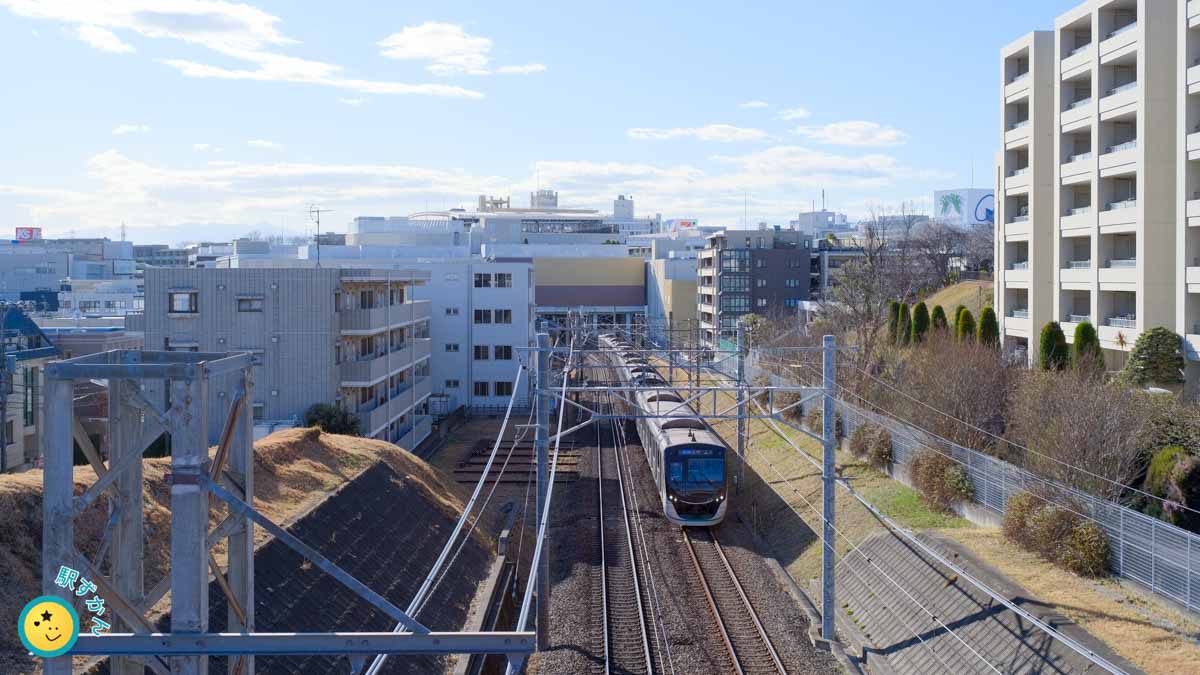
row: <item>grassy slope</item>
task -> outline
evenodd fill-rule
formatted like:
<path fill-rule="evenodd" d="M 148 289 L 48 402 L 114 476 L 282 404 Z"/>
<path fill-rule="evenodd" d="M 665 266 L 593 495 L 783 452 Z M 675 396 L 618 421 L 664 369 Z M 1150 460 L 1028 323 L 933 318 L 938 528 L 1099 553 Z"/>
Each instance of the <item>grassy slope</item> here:
<path fill-rule="evenodd" d="M 961 304 L 967 307 L 977 319 L 983 306 L 992 304 L 993 296 L 993 283 L 989 281 L 964 281 L 941 289 L 924 300 L 932 312 L 933 305 L 941 305 L 949 317 L 956 306 Z"/>

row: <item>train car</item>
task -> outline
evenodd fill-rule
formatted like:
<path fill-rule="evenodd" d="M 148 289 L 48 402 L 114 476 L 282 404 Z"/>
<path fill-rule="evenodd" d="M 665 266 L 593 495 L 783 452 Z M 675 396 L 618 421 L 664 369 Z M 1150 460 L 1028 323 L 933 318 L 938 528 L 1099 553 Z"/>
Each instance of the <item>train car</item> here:
<path fill-rule="evenodd" d="M 614 336 L 601 336 L 600 345 L 613 353 L 614 366 L 622 383 L 640 388 L 630 396 L 641 409 L 657 417 L 642 417 L 637 420 L 637 430 L 653 476 L 664 515 L 670 522 L 685 526 L 712 526 L 722 521 L 728 508 L 727 467 L 730 450 L 721 438 L 678 394 L 667 388 L 668 384 L 648 362 L 627 343 Z"/>

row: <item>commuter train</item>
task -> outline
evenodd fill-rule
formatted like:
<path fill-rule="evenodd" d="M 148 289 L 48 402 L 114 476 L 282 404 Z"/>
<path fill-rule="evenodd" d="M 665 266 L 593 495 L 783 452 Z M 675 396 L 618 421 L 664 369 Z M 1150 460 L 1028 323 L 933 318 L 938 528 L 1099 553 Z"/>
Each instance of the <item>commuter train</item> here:
<path fill-rule="evenodd" d="M 724 442 L 701 417 L 673 391 L 664 389 L 669 385 L 641 354 L 619 336 L 608 334 L 600 336 L 600 346 L 613 354 L 613 366 L 623 384 L 647 389 L 631 393 L 628 398 L 637 402 L 641 409 L 661 417 L 643 417 L 636 420 L 641 443 L 652 473 L 665 517 L 671 522 L 685 526 L 711 526 L 721 522 L 727 510 L 727 457 L 732 455 Z"/>

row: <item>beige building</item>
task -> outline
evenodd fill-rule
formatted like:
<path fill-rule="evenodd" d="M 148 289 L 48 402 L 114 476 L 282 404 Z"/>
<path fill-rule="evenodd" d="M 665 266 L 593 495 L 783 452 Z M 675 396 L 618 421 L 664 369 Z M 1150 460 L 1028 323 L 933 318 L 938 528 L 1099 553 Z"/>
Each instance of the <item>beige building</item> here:
<path fill-rule="evenodd" d="M 997 179 L 997 279 L 995 300 L 1006 345 L 1035 345 L 1039 331 L 1049 320 L 1061 321 L 1070 342 L 1078 322 L 1094 323 L 1111 367 L 1119 367 L 1143 330 L 1156 326 L 1175 327 L 1185 319 L 1176 313 L 1179 215 L 1185 201 L 1176 176 L 1185 170 L 1177 159 L 1183 151 L 1177 113 L 1181 100 L 1179 26 L 1189 3 L 1152 0 L 1092 0 L 1057 18 L 1053 33 L 1036 32 L 1002 49 L 1002 148 Z"/>

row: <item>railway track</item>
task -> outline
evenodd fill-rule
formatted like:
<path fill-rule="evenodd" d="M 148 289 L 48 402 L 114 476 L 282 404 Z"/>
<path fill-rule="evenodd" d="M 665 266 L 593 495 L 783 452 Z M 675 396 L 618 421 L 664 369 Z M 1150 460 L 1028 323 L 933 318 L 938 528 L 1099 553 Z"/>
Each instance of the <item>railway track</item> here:
<path fill-rule="evenodd" d="M 786 675 L 786 671 L 757 614 L 745 593 L 719 542 L 710 528 L 683 528 L 685 541 L 710 610 L 727 651 L 733 671 L 741 675 L 775 674 Z"/>
<path fill-rule="evenodd" d="M 636 509 L 628 490 L 632 489 L 622 453 L 616 421 L 603 423 L 597 430 L 596 460 L 600 518 L 599 523 L 601 578 L 601 605 L 604 610 L 603 637 L 604 673 L 652 674 L 656 672 L 657 638 L 646 582 L 643 575 L 644 563 L 636 531 Z M 611 401 L 603 401 L 599 405 L 612 409 Z M 606 438 L 612 442 L 609 448 L 604 447 Z"/>

